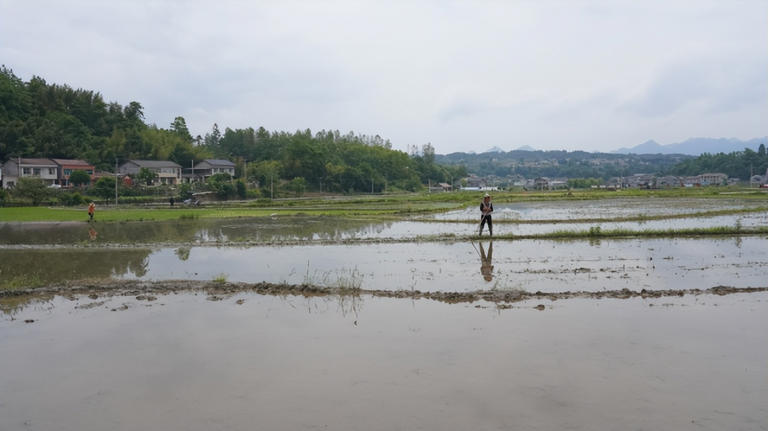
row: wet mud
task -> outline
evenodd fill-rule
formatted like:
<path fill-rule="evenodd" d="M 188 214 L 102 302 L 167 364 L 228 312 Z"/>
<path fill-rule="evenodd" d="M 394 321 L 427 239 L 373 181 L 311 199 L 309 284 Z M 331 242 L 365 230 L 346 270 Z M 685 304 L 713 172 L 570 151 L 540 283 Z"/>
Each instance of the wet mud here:
<path fill-rule="evenodd" d="M 64 284 L 27 289 L 0 290 L 0 309 L 7 311 L 17 309 L 21 304 L 48 300 L 54 295 L 73 298 L 81 296 L 95 301 L 78 307 L 83 309 L 103 306 L 105 297 L 133 297 L 138 301 L 152 302 L 158 300 L 157 296 L 185 293 L 205 293 L 211 301 L 217 301 L 242 293 L 283 297 L 288 296 L 315 297 L 338 296 L 361 296 L 418 300 L 429 300 L 452 304 L 483 302 L 492 303 L 502 306 L 519 302 L 542 300 L 553 301 L 572 299 L 618 299 L 680 297 L 707 295 L 723 296 L 728 295 L 768 292 L 768 286 L 756 287 L 715 286 L 710 288 L 653 290 L 632 290 L 628 289 L 597 291 L 536 292 L 487 290 L 462 292 L 406 290 L 381 290 L 329 287 L 305 284 L 245 283 L 208 282 L 187 280 L 154 282 L 105 280 L 100 282 Z"/>

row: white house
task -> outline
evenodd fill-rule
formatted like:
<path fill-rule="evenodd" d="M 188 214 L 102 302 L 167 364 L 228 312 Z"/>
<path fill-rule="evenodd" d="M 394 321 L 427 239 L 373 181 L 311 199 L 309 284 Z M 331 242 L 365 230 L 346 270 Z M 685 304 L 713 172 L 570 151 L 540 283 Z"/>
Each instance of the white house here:
<path fill-rule="evenodd" d="M 205 180 L 210 177 L 217 174 L 224 173 L 234 177 L 235 175 L 235 163 L 228 160 L 216 159 L 206 159 L 190 168 L 186 168 L 183 175 L 186 182 Z"/>
<path fill-rule="evenodd" d="M 19 178 L 24 177 L 28 177 L 39 178 L 48 185 L 55 184 L 58 178 L 58 165 L 50 159 L 44 158 L 17 158 L 8 160 L 3 166 L 4 175 L 3 188 L 13 188 L 18 182 Z"/>
<path fill-rule="evenodd" d="M 168 184 L 173 185 L 181 183 L 181 166 L 174 162 L 168 161 L 144 160 L 129 160 L 119 167 L 119 174 L 126 175 L 135 178 L 143 167 L 157 174 L 157 181 L 162 184 Z"/>

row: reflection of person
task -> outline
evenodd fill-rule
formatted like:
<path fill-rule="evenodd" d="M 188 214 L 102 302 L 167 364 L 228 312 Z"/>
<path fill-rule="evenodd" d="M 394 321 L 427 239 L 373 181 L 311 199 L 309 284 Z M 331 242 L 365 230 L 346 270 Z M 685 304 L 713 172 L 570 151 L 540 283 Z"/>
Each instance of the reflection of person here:
<path fill-rule="evenodd" d="M 92 226 L 89 230 L 88 235 L 89 233 L 89 239 L 92 240 L 92 241 L 97 239 L 98 232 L 93 229 Z"/>
<path fill-rule="evenodd" d="M 91 202 L 88 207 L 88 209 L 89 221 L 93 221 L 94 216 L 95 212 L 95 203 L 93 202 Z"/>
<path fill-rule="evenodd" d="M 481 220 L 479 232 L 479 235 L 482 235 L 482 230 L 487 221 L 488 226 L 489 234 L 492 237 L 492 222 L 491 213 L 493 212 L 493 208 L 492 204 L 490 200 L 491 199 L 490 195 L 486 193 L 480 205 L 481 214 Z"/>
<path fill-rule="evenodd" d="M 479 247 L 481 259 L 481 271 L 483 278 L 487 281 L 492 281 L 493 274 L 492 273 L 494 267 L 492 263 L 493 243 L 492 240 L 489 244 L 487 256 L 482 243 L 479 243 Z"/>

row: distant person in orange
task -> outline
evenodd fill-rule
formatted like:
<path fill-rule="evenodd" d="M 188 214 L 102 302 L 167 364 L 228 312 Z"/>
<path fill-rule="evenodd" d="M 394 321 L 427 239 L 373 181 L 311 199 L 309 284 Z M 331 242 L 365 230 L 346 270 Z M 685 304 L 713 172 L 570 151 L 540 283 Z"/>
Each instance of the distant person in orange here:
<path fill-rule="evenodd" d="M 95 212 L 95 203 L 93 202 L 91 202 L 88 207 L 88 209 L 89 221 L 93 221 L 94 216 Z"/>

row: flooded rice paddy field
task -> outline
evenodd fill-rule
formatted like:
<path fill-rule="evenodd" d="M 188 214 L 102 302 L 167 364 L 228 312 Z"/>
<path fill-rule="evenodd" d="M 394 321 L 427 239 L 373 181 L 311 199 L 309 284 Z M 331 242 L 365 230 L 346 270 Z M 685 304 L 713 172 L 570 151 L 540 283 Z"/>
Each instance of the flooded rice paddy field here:
<path fill-rule="evenodd" d="M 90 224 L 73 222 L 43 223 L 0 223 L 0 247 L 20 245 L 73 245 L 134 244 L 147 245 L 161 243 L 221 244 L 234 243 L 325 242 L 356 240 L 405 240 L 422 237 L 463 237 L 477 234 L 478 224 L 474 217 L 470 221 L 449 223 L 420 219 L 386 221 L 367 219 L 301 216 L 285 216 L 216 220 L 188 220 L 153 222 L 94 223 Z M 768 226 L 768 211 L 700 217 L 637 221 L 548 222 L 519 224 L 494 214 L 494 235 L 537 235 L 563 231 L 586 231 L 596 226 L 604 230 L 624 229 L 637 231 L 648 230 L 667 230 L 741 226 L 745 228 Z"/>
<path fill-rule="evenodd" d="M 764 333 L 768 323 L 768 293 L 715 296 L 523 302 L 503 311 L 488 303 L 457 304 L 392 298 L 269 296 L 240 292 L 213 302 L 205 293 L 183 292 L 142 298 L 131 295 L 56 296 L 26 305 L 0 321 L 0 428 L 12 430 L 259 429 L 282 430 L 313 429 L 355 430 L 428 429 L 466 430 L 527 429 L 642 429 L 765 430 L 768 425 L 768 348 Z"/>
<path fill-rule="evenodd" d="M 768 237 L 760 236 L 554 240 L 468 240 L 476 225 L 425 219 L 387 220 L 296 216 L 252 219 L 111 223 L 8 223 L 0 225 L 0 370 L 0 429 L 46 430 L 223 429 L 477 429 L 768 429 L 768 345 L 764 341 L 768 320 Z M 631 229 L 765 225 L 768 213 L 754 213 L 634 222 L 496 224 L 496 234 L 623 227 Z M 637 212 L 641 204 L 630 200 L 616 209 L 617 201 L 603 201 L 577 216 L 581 202 L 521 203 L 523 219 L 594 218 L 596 214 Z M 673 210 L 644 199 L 648 213 L 678 210 L 685 214 L 753 203 L 698 200 Z M 239 283 L 277 283 L 258 290 Z M 449 241 L 421 241 L 430 235 L 447 236 Z"/>
<path fill-rule="evenodd" d="M 265 282 L 385 290 L 455 291 L 462 292 L 491 289 L 554 292 L 570 291 L 704 289 L 717 286 L 752 287 L 765 285 L 768 271 L 768 241 L 763 236 L 728 238 L 673 238 L 558 241 L 544 240 L 385 243 L 360 244 L 229 247 L 131 248 L 30 248 L 0 249 L 0 274 L 7 280 L 31 281 L 40 285 L 86 279 L 135 279 L 151 281 L 176 280 L 221 280 L 250 283 Z"/>
<path fill-rule="evenodd" d="M 495 203 L 493 217 L 508 220 L 559 220 L 578 219 L 635 217 L 639 215 L 648 216 L 675 215 L 711 211 L 744 209 L 765 207 L 765 200 L 693 198 L 619 198 L 615 199 L 579 200 L 503 203 Z M 424 217 L 444 220 L 462 220 L 478 218 L 478 208 L 473 206 L 465 209 L 452 211 Z"/>

